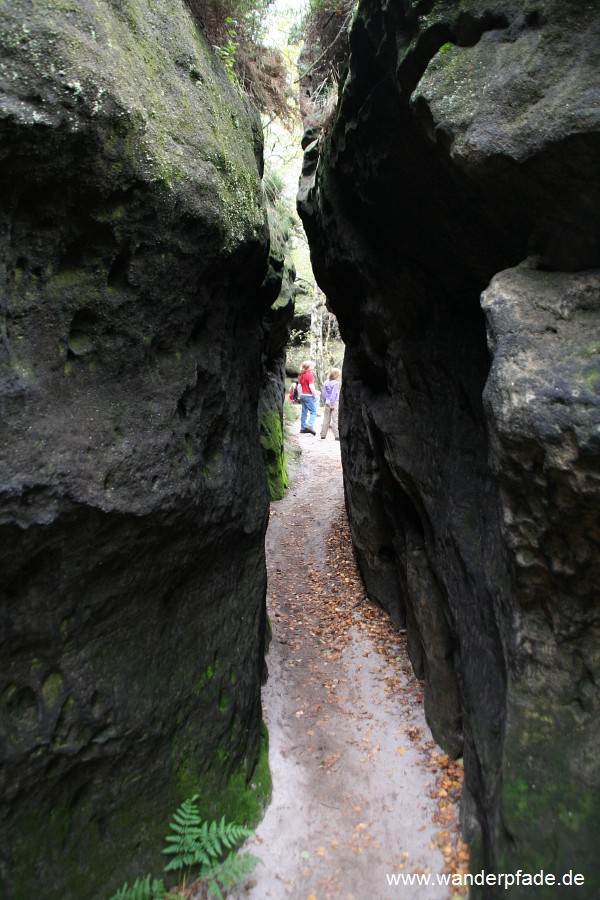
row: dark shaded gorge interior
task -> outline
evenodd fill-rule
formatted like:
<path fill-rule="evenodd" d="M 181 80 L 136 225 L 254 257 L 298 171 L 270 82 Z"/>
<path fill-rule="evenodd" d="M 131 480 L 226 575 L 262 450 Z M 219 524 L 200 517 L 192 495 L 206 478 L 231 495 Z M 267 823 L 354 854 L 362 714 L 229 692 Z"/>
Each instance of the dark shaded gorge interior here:
<path fill-rule="evenodd" d="M 276 301 L 279 284 L 292 276 L 280 244 L 268 232 L 259 181 L 262 165 L 258 123 L 231 86 L 181 4 L 98 7 L 84 0 L 78 6 L 13 4 L 2 11 L 0 93 L 3 285 L 0 338 L 2 416 L 0 498 L 2 593 L 0 612 L 0 733 L 2 754 L 0 876 L 6 894 L 27 898 L 43 883 L 48 898 L 105 896 L 105 888 L 153 868 L 162 843 L 165 813 L 201 787 L 209 819 L 223 801 L 233 819 L 257 817 L 269 787 L 258 781 L 267 754 L 260 727 L 260 683 L 266 625 L 264 543 L 269 493 L 283 488 L 280 433 L 284 347 L 292 309 L 290 288 Z M 598 143 L 598 12 L 594 4 L 467 0 L 410 4 L 365 1 L 358 8 L 350 40 L 352 54 L 333 128 L 320 143 L 308 137 L 299 199 L 317 277 L 337 315 L 346 345 L 342 425 L 346 499 L 359 563 L 370 595 L 406 630 L 415 671 L 426 679 L 425 709 L 436 738 L 453 755 L 464 752 L 466 777 L 463 819 L 475 866 L 584 871 L 588 897 L 597 896 L 598 758 L 598 294 L 600 181 Z"/>

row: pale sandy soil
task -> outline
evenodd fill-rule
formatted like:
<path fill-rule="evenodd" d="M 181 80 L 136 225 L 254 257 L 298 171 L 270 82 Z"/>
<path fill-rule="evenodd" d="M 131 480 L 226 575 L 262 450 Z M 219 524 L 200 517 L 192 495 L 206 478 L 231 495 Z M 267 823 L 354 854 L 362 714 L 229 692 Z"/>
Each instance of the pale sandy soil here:
<path fill-rule="evenodd" d="M 254 837 L 243 847 L 263 859 L 247 886 L 235 895 L 260 900 L 434 900 L 451 896 L 448 886 L 388 886 L 387 873 L 431 873 L 432 879 L 445 870 L 439 835 L 439 768 L 443 755 L 433 743 L 422 710 L 422 687 L 410 672 L 403 635 L 395 634 L 382 643 L 382 629 L 392 633 L 386 619 L 366 601 L 348 546 L 340 552 L 335 536 L 344 513 L 340 443 L 300 434 L 297 423 L 293 430 L 303 452 L 293 472 L 292 487 L 284 499 L 273 505 L 267 539 L 268 601 L 274 636 L 268 657 L 269 678 L 263 690 L 264 716 L 270 733 L 270 762 L 274 785 L 272 801 Z M 455 827 L 448 840 L 457 840 Z"/>

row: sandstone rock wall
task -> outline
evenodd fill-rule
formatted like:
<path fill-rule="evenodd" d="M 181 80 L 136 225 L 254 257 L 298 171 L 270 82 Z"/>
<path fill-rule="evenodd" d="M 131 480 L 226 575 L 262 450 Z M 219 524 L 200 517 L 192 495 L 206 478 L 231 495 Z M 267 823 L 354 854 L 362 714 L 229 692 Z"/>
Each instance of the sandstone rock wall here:
<path fill-rule="evenodd" d="M 567 2 L 383 2 L 367 0 L 359 5 L 351 36 L 351 55 L 335 117 L 325 138 L 308 134 L 299 200 L 317 277 L 337 316 L 347 346 L 341 416 L 346 497 L 357 554 L 369 594 L 406 626 L 413 665 L 426 682 L 425 708 L 436 739 L 452 754 L 464 752 L 466 775 L 463 820 L 473 854 L 473 869 L 575 871 L 587 877 L 582 896 L 595 897 L 600 889 L 595 839 L 600 806 L 598 604 L 600 384 L 600 85 L 598 4 Z"/>
<path fill-rule="evenodd" d="M 284 442 L 283 406 L 285 391 L 285 353 L 294 317 L 295 285 L 296 271 L 289 252 L 289 236 L 284 229 L 279 215 L 275 209 L 269 206 L 269 217 L 271 237 L 271 248 L 268 271 L 262 288 L 264 314 L 262 319 L 263 335 L 263 351 L 261 359 L 262 380 L 259 399 L 258 416 L 260 438 L 268 481 L 271 501 L 283 498 L 288 485 L 287 457 Z"/>
<path fill-rule="evenodd" d="M 14 2 L 2 5 L 0 83 L 0 202 L 2 271 L 0 353 L 0 894 L 7 897 L 105 898 L 128 877 L 160 871 L 160 853 L 169 816 L 183 799 L 198 791 L 207 818 L 221 810 L 240 820 L 254 817 L 268 787 L 261 755 L 260 690 L 265 623 L 264 533 L 268 512 L 268 490 L 256 421 L 265 340 L 262 328 L 270 237 L 261 192 L 261 128 L 212 56 L 181 0 Z"/>

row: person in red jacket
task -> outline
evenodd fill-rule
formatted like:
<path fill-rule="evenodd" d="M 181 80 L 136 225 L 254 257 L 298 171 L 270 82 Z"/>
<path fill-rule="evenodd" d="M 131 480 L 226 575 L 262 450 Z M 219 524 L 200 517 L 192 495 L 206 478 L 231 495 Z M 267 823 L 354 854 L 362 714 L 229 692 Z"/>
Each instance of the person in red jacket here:
<path fill-rule="evenodd" d="M 317 407 L 316 402 L 318 397 L 318 393 L 316 389 L 310 361 L 306 361 L 301 364 L 301 370 L 298 381 L 301 388 L 301 393 L 300 398 L 302 406 L 301 413 L 301 422 L 300 433 L 310 433 L 316 436 L 316 432 L 313 427 L 317 413 Z"/>

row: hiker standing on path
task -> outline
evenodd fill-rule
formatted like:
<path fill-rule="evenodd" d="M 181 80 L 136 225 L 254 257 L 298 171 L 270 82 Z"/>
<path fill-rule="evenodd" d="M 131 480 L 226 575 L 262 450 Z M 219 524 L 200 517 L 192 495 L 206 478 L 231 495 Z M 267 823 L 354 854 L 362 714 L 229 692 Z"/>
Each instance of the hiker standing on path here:
<path fill-rule="evenodd" d="M 317 407 L 316 403 L 318 396 L 314 381 L 314 376 L 311 370 L 311 361 L 306 361 L 301 364 L 301 372 L 299 376 L 298 382 L 301 388 L 301 424 L 300 433 L 310 433 L 316 436 L 316 432 L 313 428 L 317 413 Z"/>
<path fill-rule="evenodd" d="M 338 420 L 339 397 L 341 369 L 337 368 L 332 368 L 329 373 L 328 378 L 323 385 L 323 396 L 324 408 L 321 432 L 321 440 L 326 439 L 329 428 L 331 427 L 335 440 L 339 441 Z"/>

